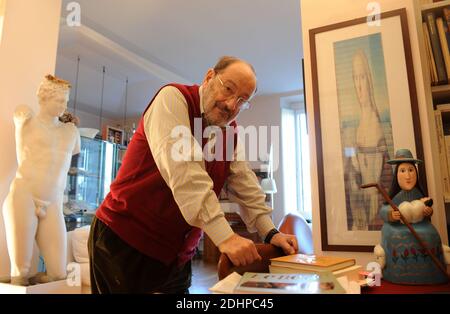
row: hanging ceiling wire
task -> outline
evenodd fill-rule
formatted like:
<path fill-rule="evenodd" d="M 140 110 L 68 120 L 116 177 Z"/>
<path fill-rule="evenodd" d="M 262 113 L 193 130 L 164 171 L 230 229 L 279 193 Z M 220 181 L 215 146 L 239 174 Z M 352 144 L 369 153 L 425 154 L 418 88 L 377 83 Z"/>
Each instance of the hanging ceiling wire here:
<path fill-rule="evenodd" d="M 100 110 L 99 121 L 99 129 L 102 130 L 102 112 L 103 108 L 104 94 L 104 88 L 105 76 L 106 68 L 104 65 L 103 67 L 102 83 L 101 96 Z"/>
<path fill-rule="evenodd" d="M 76 76 L 75 87 L 74 104 L 73 103 L 74 116 L 76 116 L 76 112 L 77 98 L 78 85 L 79 73 L 80 57 L 78 55 L 77 60 L 77 65 Z"/>
<path fill-rule="evenodd" d="M 128 91 L 128 77 L 126 78 L 125 93 L 125 102 L 124 109 L 123 126 L 124 131 L 126 127 L 127 111 L 127 107 Z"/>

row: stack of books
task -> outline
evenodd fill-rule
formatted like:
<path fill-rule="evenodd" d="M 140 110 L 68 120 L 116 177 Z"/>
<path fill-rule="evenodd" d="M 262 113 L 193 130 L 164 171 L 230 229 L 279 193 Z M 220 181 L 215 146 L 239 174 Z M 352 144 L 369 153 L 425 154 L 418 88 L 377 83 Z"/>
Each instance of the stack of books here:
<path fill-rule="evenodd" d="M 362 272 L 362 265 L 356 265 L 356 262 L 354 258 L 350 258 L 331 256 L 322 256 L 299 254 L 295 254 L 271 259 L 269 267 L 270 272 L 279 274 L 286 273 L 317 273 L 315 274 L 330 272 L 337 278 L 344 276 L 346 276 L 349 281 L 355 281 L 359 282 L 362 278 L 360 273 Z"/>

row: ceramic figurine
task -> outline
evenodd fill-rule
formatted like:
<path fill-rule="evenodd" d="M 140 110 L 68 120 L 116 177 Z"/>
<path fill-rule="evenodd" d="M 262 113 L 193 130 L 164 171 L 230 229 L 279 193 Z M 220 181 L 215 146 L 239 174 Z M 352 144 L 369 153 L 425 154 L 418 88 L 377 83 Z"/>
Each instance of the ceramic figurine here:
<path fill-rule="evenodd" d="M 46 275 L 41 278 L 42 282 L 62 279 L 66 278 L 66 232 L 63 214 L 63 197 L 72 155 L 79 153 L 80 145 L 80 137 L 77 127 L 71 122 L 64 123 L 59 119 L 66 110 L 69 97 L 70 83 L 47 74 L 38 90 L 37 95 L 40 108 L 39 113 L 35 115 L 29 106 L 22 105 L 17 108 L 14 115 L 17 161 L 18 165 L 15 177 L 11 183 L 9 192 L 3 205 L 3 209 L 7 246 L 11 264 L 11 283 L 18 285 L 28 285 L 33 274 L 31 269 L 32 261 L 38 256 L 33 256 L 33 248 L 35 241 L 46 264 Z"/>
<path fill-rule="evenodd" d="M 436 266 L 431 257 L 421 245 L 405 224 L 401 223 L 400 213 L 386 203 L 381 207 L 380 214 L 384 222 L 382 229 L 382 238 L 381 245 L 376 246 L 374 252 L 380 264 L 383 268 L 383 279 L 393 283 L 417 285 L 422 284 L 436 284 L 448 282 L 448 277 Z M 394 204 L 398 207 L 403 217 L 408 221 L 427 247 L 445 268 L 443 248 L 439 234 L 429 219 L 433 213 L 431 198 L 425 196 L 418 182 L 418 171 L 415 165 L 423 161 L 414 158 L 409 149 L 400 149 L 395 153 L 395 158 L 386 162 L 395 166 L 393 181 L 389 192 L 389 196 Z"/>

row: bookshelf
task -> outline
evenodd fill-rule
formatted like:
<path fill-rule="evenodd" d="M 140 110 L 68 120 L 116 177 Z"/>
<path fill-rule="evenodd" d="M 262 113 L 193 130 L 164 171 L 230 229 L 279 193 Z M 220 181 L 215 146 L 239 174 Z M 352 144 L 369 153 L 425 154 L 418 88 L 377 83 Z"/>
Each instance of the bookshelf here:
<path fill-rule="evenodd" d="M 445 206 L 445 214 L 447 222 L 447 233 L 450 234 L 450 202 L 447 194 L 445 190 L 446 180 L 450 180 L 450 169 L 444 165 L 445 157 L 450 158 L 450 153 L 445 156 L 448 150 L 445 144 L 442 140 L 443 134 L 440 137 L 439 132 L 442 132 L 442 125 L 450 125 L 450 113 L 442 113 L 438 110 L 437 112 L 438 105 L 450 103 L 450 73 L 448 73 L 448 66 L 446 69 L 447 82 L 439 85 L 434 85 L 432 76 L 433 68 L 433 61 L 430 60 L 429 52 L 427 52 L 427 40 L 424 28 L 420 28 L 422 32 L 419 36 L 421 48 L 421 58 L 426 60 L 421 63 L 426 64 L 423 72 L 426 77 L 424 81 L 425 83 L 425 89 L 426 97 L 429 99 L 430 109 L 435 120 L 430 124 L 430 128 L 434 128 L 431 132 L 436 138 L 436 148 L 432 149 L 433 155 L 438 155 L 439 167 L 439 172 L 435 175 L 436 184 L 441 185 L 443 189 L 437 189 L 443 192 L 439 195 L 434 196 L 440 199 L 435 206 Z M 420 10 L 421 24 L 427 21 L 427 17 L 430 12 L 434 14 L 436 22 L 439 17 L 443 19 L 444 27 L 449 27 L 445 18 L 443 9 L 450 6 L 450 0 L 448 0 L 420 5 Z M 445 48 L 448 50 L 449 45 L 443 48 L 441 40 L 439 40 L 439 46 L 443 55 L 446 53 Z M 450 40 L 449 34 L 445 37 Z M 441 131 L 439 131 L 439 125 L 441 125 Z M 431 56 L 434 56 L 431 50 Z"/>
<path fill-rule="evenodd" d="M 448 30 L 448 26 L 450 19 L 450 11 L 446 11 L 443 9 L 450 9 L 450 1 L 442 1 L 434 3 L 428 4 L 421 6 L 421 14 L 422 18 L 424 39 L 428 62 L 430 70 L 430 74 L 432 85 L 448 85 L 450 82 L 450 56 L 449 52 L 450 42 L 450 34 Z M 448 90 L 449 89 L 445 87 L 441 89 L 436 89 L 440 92 Z M 435 95 L 441 95 L 439 92 Z"/>
<path fill-rule="evenodd" d="M 448 102 L 450 99 L 450 84 L 445 84 L 447 85 L 442 85 L 432 86 L 431 89 L 433 101 L 434 104 L 440 104 Z"/>
<path fill-rule="evenodd" d="M 423 14 L 425 14 L 431 11 L 431 12 L 436 13 L 440 13 L 442 10 L 442 8 L 448 5 L 450 5 L 450 1 L 448 0 L 444 0 L 446 1 L 438 1 L 436 2 L 423 4 L 421 10 Z"/>
<path fill-rule="evenodd" d="M 450 5 L 450 0 L 446 0 L 444 1 L 440 1 L 422 5 L 421 8 L 422 13 L 425 14 L 429 12 L 432 12 L 440 15 L 442 8 L 448 5 Z"/>

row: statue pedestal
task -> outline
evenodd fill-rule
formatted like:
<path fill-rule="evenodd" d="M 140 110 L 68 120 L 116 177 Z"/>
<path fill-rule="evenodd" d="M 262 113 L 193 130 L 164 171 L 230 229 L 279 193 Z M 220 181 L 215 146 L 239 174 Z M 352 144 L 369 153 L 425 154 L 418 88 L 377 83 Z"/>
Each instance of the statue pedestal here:
<path fill-rule="evenodd" d="M 82 294 L 81 286 L 69 286 L 66 280 L 60 280 L 47 283 L 28 286 L 22 286 L 14 285 L 10 284 L 0 283 L 0 294 Z"/>

